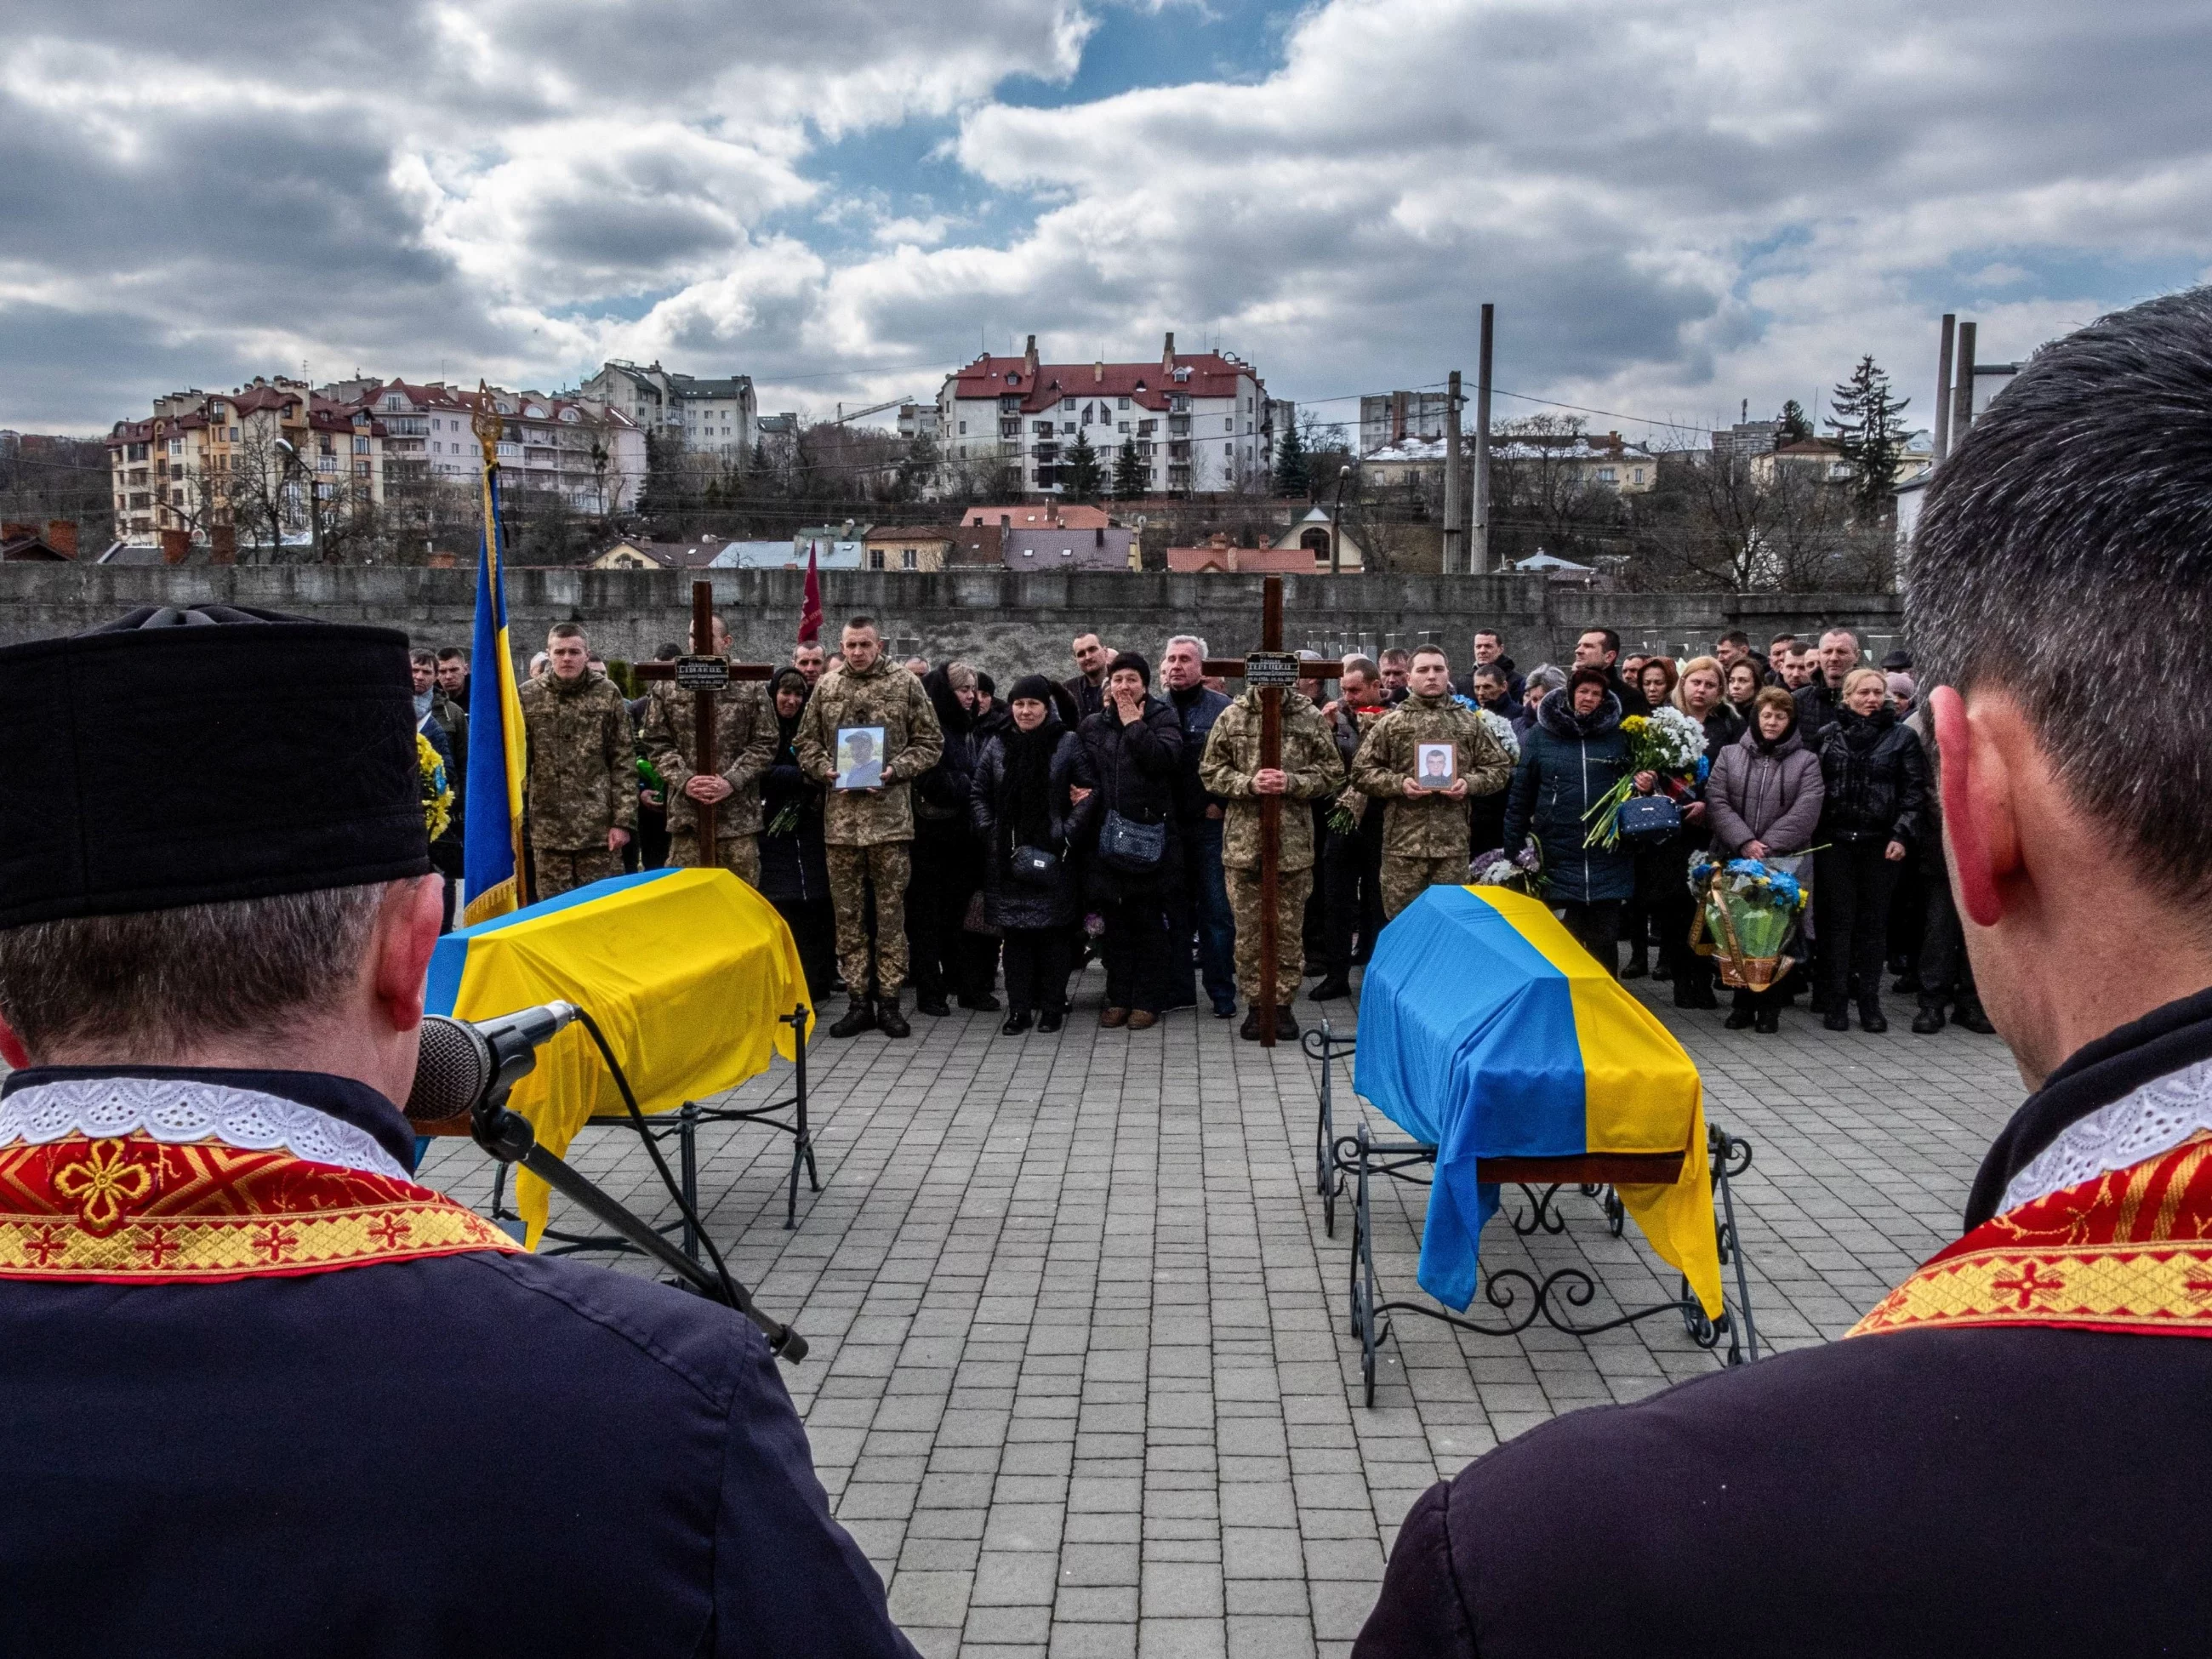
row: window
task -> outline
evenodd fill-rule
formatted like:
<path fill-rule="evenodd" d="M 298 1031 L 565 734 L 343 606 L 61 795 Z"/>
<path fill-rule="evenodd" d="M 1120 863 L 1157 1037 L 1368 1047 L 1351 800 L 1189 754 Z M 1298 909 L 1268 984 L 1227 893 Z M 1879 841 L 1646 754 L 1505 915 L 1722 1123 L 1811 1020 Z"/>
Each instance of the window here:
<path fill-rule="evenodd" d="M 1071 421 L 1061 422 L 1061 431 L 1063 435 L 1073 435 L 1077 430 L 1077 422 Z"/>
<path fill-rule="evenodd" d="M 885 568 L 884 554 L 882 549 L 870 549 L 868 554 L 868 567 L 871 570 L 880 571 Z"/>
<path fill-rule="evenodd" d="M 371 465 L 369 461 L 364 459 L 355 461 L 354 471 L 356 476 L 365 477 L 370 475 Z"/>
<path fill-rule="evenodd" d="M 1639 467 L 1633 470 L 1632 476 L 1632 482 L 1638 483 L 1644 483 L 1645 476 L 1644 469 Z"/>
<path fill-rule="evenodd" d="M 228 441 L 236 443 L 240 441 L 240 431 L 238 426 L 233 425 L 228 428 Z"/>
<path fill-rule="evenodd" d="M 1617 471 L 1612 467 L 1601 467 L 1597 472 L 1598 481 L 1602 483 L 1611 484 L 1617 483 Z"/>
<path fill-rule="evenodd" d="M 1116 398 L 1116 409 L 1125 410 L 1131 407 L 1130 398 L 1125 396 Z"/>
<path fill-rule="evenodd" d="M 1117 423 L 1116 428 L 1119 434 L 1127 435 L 1131 432 L 1131 422 L 1122 421 Z M 1124 403 L 1126 407 L 1126 399 Z"/>
<path fill-rule="evenodd" d="M 358 455 L 369 453 L 370 449 L 370 440 L 367 435 L 356 434 L 352 441 L 353 453 Z"/>
<path fill-rule="evenodd" d="M 1234 416 L 1224 416 L 1224 432 L 1234 432 Z"/>
<path fill-rule="evenodd" d="M 963 421 L 958 423 L 958 434 L 964 436 L 967 433 L 967 422 Z"/>
<path fill-rule="evenodd" d="M 913 548 L 902 549 L 902 568 L 908 571 L 915 571 L 918 568 L 918 550 Z"/>

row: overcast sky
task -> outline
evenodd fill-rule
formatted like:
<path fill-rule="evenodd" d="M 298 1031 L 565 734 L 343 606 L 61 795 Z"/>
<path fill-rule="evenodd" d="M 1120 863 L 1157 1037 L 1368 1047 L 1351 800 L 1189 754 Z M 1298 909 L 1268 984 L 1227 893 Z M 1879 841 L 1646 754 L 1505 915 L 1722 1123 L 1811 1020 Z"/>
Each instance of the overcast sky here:
<path fill-rule="evenodd" d="M 1927 418 L 1941 312 L 1978 318 L 1984 362 L 2010 356 L 2115 306 L 2204 279 L 2212 260 L 2211 61 L 2204 0 L 1792 3 L 1656 0 L 1622 9 L 1543 0 L 1328 0 L 1303 8 L 1179 0 L 386 0 L 370 7 L 9 0 L 0 64 L 0 426 L 99 431 L 164 391 L 284 371 L 569 386 L 610 355 L 756 379 L 764 410 L 933 393 L 947 368 L 1034 331 L 1048 356 L 1149 358 L 1169 328 L 1185 350 L 1216 342 L 1257 363 L 1273 391 L 1345 417 L 1358 392 L 1426 385 L 1474 363 L 1476 303 L 1498 303 L 1498 384 L 1507 392 L 1691 425 L 1814 398 L 1871 350 Z M 1545 407 L 1507 397 L 1501 417 Z"/>

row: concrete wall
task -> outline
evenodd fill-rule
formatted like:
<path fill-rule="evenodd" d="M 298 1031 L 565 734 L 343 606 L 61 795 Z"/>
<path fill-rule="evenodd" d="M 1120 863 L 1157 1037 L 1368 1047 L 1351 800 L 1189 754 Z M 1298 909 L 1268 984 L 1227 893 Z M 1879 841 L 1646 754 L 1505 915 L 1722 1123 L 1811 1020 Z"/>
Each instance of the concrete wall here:
<path fill-rule="evenodd" d="M 1555 586 L 1533 576 L 1362 575 L 1285 578 L 1285 645 L 1334 652 L 1437 640 L 1462 667 L 1476 626 L 1498 627 L 1518 665 L 1565 659 L 1582 627 L 1612 625 L 1631 649 L 1702 650 L 1729 626 L 1742 626 L 1761 647 L 1771 634 L 1839 623 L 1859 629 L 1876 656 L 1893 647 L 1903 628 L 1897 594 L 1618 593 Z M 848 615 L 873 613 L 893 641 L 910 641 L 932 660 L 957 653 L 1004 680 L 1020 672 L 1072 672 L 1067 647 L 1074 633 L 1097 629 L 1110 645 L 1140 650 L 1155 662 L 1170 633 L 1199 633 L 1216 653 L 1237 654 L 1259 646 L 1261 577 L 1127 572 L 1020 573 L 962 568 L 936 573 L 823 572 L 820 576 L 829 639 Z M 224 604 L 402 629 L 419 645 L 469 644 L 475 587 L 472 570 L 328 566 L 127 568 L 88 565 L 0 565 L 0 643 L 76 633 L 143 605 Z M 604 655 L 637 660 L 686 635 L 691 573 L 604 570 L 517 568 L 507 581 L 512 635 L 526 656 L 554 621 L 580 621 Z M 743 660 L 785 661 L 801 606 L 805 573 L 783 569 L 707 572 Z"/>

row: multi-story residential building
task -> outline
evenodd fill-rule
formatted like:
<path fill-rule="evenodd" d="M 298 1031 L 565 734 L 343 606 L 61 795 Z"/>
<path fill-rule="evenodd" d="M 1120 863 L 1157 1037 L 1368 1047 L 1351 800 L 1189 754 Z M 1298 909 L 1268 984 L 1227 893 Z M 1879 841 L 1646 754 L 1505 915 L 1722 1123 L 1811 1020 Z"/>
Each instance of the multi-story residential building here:
<path fill-rule="evenodd" d="M 643 432 L 628 415 L 598 400 L 494 388 L 489 392 L 494 410 L 503 420 L 497 455 L 507 486 L 553 491 L 578 511 L 602 514 L 626 511 L 634 507 L 645 482 L 647 465 Z M 472 429 L 477 395 L 439 382 L 420 385 L 392 380 L 371 383 L 362 401 L 386 428 L 389 467 L 396 472 L 454 483 L 474 480 L 481 466 L 481 448 Z"/>
<path fill-rule="evenodd" d="M 1179 493 L 1228 490 L 1258 477 L 1273 456 L 1273 421 L 1285 404 L 1267 398 L 1256 369 L 1229 353 L 1176 354 L 1171 331 L 1157 362 L 1049 364 L 1041 362 L 1033 334 L 1022 357 L 982 356 L 946 379 L 938 401 L 939 442 L 948 459 L 998 462 L 1018 468 L 1027 489 L 1054 494 L 1064 488 L 1067 452 L 1079 435 L 1088 440 L 1107 477 L 1124 442 L 1133 442 L 1152 489 Z"/>
<path fill-rule="evenodd" d="M 1626 441 L 1617 431 L 1599 434 L 1578 433 L 1553 434 L 1518 434 L 1509 437 L 1492 436 L 1491 452 L 1493 467 L 1514 465 L 1563 466 L 1571 470 L 1579 482 L 1630 494 L 1647 492 L 1657 484 L 1657 457 L 1650 451 Z"/>
<path fill-rule="evenodd" d="M 218 536 L 311 543 L 321 515 L 344 511 L 349 501 L 380 505 L 385 498 L 386 428 L 368 410 L 333 402 L 298 380 L 257 379 L 229 393 L 185 391 L 156 398 L 150 420 L 117 422 L 108 439 L 117 536 L 132 545 L 158 544 L 167 531 L 204 543 Z M 311 478 L 317 512 L 308 511 L 307 483 Z"/>
<path fill-rule="evenodd" d="M 579 397 L 607 404 L 653 436 L 678 440 L 686 450 L 725 455 L 742 463 L 750 457 L 759 435 L 755 392 L 749 375 L 703 379 L 667 370 L 657 361 L 643 367 L 623 360 L 610 361 L 580 388 Z"/>
<path fill-rule="evenodd" d="M 1359 452 L 1363 456 L 1412 441 L 1440 443 L 1444 439 L 1450 417 L 1449 392 L 1441 391 L 1399 391 L 1361 397 Z"/>

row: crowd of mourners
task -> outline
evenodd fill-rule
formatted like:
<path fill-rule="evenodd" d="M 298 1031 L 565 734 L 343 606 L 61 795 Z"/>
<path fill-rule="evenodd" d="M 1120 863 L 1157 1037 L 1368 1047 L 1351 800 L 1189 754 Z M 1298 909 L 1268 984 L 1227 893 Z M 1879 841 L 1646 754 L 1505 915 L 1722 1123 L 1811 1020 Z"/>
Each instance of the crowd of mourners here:
<path fill-rule="evenodd" d="M 1771 1035 L 1802 995 L 1829 1030 L 1887 1030 L 1883 991 L 1917 999 L 1914 1031 L 1986 1030 L 1944 870 L 1923 727 L 1907 653 L 1869 666 L 1850 629 L 1755 642 L 1732 630 L 1706 656 L 1624 655 L 1613 629 L 1584 631 L 1567 663 L 1518 669 L 1497 631 L 1478 630 L 1463 671 L 1436 644 L 1322 665 L 1283 699 L 1280 763 L 1261 766 L 1258 695 L 1206 672 L 1206 641 L 1176 635 L 1155 662 L 1087 632 L 1073 641 L 1073 675 L 1024 674 L 1006 685 L 962 660 L 891 662 L 872 618 L 854 617 L 831 650 L 803 641 L 770 679 L 718 692 L 716 774 L 694 773 L 693 694 L 662 679 L 625 698 L 575 623 L 556 625 L 524 684 L 531 890 L 540 898 L 626 870 L 699 862 L 696 805 L 714 802 L 716 861 L 755 885 L 791 925 L 815 1006 L 845 995 L 831 1035 L 908 1035 L 903 989 L 921 1014 L 1004 1010 L 1006 1035 L 1061 1029 L 1076 975 L 1092 958 L 1105 969 L 1101 1025 L 1140 1031 L 1201 1001 L 1256 1040 L 1272 966 L 1277 1036 L 1296 1036 L 1295 998 L 1344 999 L 1385 923 L 1429 884 L 1462 883 L 1518 854 L 1544 901 L 1608 972 L 1670 982 L 1677 1007 L 1719 1007 L 1715 957 L 1698 947 L 1692 863 L 1748 859 L 1794 876 L 1811 895 L 1787 970 L 1765 990 L 1734 989 L 1726 1024 Z M 414 653 L 422 732 L 464 771 L 468 664 L 452 650 Z M 1627 720 L 1665 703 L 1703 726 L 1706 753 L 1692 776 L 1632 774 Z M 1675 804 L 1659 833 L 1592 843 L 1592 817 L 1620 781 Z M 1261 963 L 1261 802 L 1281 797 L 1275 963 Z M 459 875 L 459 823 L 433 850 L 442 869 Z"/>

